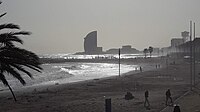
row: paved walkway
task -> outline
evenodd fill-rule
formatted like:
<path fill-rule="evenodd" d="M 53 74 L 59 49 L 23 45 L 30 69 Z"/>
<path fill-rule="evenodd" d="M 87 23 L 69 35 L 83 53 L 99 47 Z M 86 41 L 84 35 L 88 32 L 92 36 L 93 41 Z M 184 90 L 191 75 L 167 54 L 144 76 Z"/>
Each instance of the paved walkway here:
<path fill-rule="evenodd" d="M 176 100 L 175 100 L 174 104 L 178 104 L 180 106 L 181 112 L 200 112 L 200 92 L 195 90 L 194 91 L 190 91 L 186 93 L 182 96 Z M 167 106 L 166 108 L 165 108 L 161 111 L 159 112 L 173 112 L 174 107 Z"/>

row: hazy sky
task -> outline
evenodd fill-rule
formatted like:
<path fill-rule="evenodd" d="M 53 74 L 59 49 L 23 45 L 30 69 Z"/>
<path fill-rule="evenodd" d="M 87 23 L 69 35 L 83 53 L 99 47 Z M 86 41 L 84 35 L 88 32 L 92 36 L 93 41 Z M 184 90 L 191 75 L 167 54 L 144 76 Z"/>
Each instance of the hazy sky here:
<path fill-rule="evenodd" d="M 1 13 L 5 12 L 9 13 L 5 17 L 1 18 L 1 23 L 7 23 L 12 22 L 21 26 L 22 30 L 32 31 L 32 35 L 24 38 L 24 46 L 28 49 L 40 54 L 49 53 L 73 53 L 77 51 L 83 51 L 83 38 L 90 32 L 96 30 L 98 31 L 98 46 L 103 47 L 104 51 L 110 48 L 118 48 L 124 45 L 131 45 L 137 49 L 141 50 L 148 46 L 159 47 L 169 46 L 171 37 L 180 37 L 181 32 L 189 29 L 189 21 L 192 20 L 196 22 L 196 30 L 197 35 L 200 35 L 200 0 L 2 0 L 4 4 L 1 4 Z"/>

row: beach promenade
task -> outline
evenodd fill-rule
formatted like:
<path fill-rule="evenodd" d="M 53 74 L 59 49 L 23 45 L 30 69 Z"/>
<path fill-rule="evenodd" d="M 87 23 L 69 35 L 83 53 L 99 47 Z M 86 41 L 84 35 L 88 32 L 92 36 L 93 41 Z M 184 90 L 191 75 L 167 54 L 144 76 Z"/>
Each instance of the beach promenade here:
<path fill-rule="evenodd" d="M 180 107 L 181 111 L 182 112 L 200 112 L 200 91 L 196 89 L 192 90 L 194 91 L 190 91 L 186 92 L 183 96 L 181 96 L 177 99 L 176 100 L 174 103 Z M 173 106 L 167 106 L 167 107 L 160 111 L 161 112 L 173 112 L 174 108 Z"/>

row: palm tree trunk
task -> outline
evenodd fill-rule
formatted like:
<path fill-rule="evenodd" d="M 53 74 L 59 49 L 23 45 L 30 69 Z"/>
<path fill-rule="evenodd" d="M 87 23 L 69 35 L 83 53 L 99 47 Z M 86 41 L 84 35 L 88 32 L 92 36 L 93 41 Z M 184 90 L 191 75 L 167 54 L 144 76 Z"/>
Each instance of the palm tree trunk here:
<path fill-rule="evenodd" d="M 15 101 L 16 103 L 17 100 L 13 91 L 12 90 L 12 89 L 8 83 L 7 87 L 8 86 L 12 94 Z"/>

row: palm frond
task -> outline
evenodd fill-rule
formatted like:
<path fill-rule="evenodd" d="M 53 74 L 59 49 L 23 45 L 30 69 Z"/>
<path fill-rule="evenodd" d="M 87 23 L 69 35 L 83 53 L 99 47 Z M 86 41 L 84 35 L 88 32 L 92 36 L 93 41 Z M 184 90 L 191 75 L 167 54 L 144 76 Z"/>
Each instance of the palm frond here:
<path fill-rule="evenodd" d="M 17 60 L 13 59 L 4 59 L 4 61 L 2 61 L 2 64 L 8 64 L 15 63 L 15 64 L 27 67 L 38 72 L 41 72 L 42 68 L 38 65 L 37 65 L 30 63 L 26 63 L 26 61 Z"/>
<path fill-rule="evenodd" d="M 4 13 L 0 15 L 0 18 L 7 14 L 8 13 Z"/>
<path fill-rule="evenodd" d="M 0 25 L 0 30 L 5 29 L 19 29 L 21 28 L 17 25 L 10 23 L 8 24 L 4 24 Z M 1 16 L 0 15 L 0 17 L 1 17 Z"/>
<path fill-rule="evenodd" d="M 30 77 L 32 78 L 32 74 L 27 70 L 25 68 L 27 67 L 36 71 L 41 72 L 42 68 L 40 66 L 39 58 L 37 55 L 30 51 L 24 50 L 26 49 L 17 48 L 15 44 L 14 45 L 15 41 L 17 43 L 23 44 L 23 41 L 17 36 L 29 35 L 32 33 L 25 31 L 21 31 L 17 32 L 1 33 L 0 34 L 0 79 L 3 83 L 4 85 L 8 86 L 15 100 L 16 101 L 17 101 L 13 91 L 6 79 L 6 78 L 3 73 L 7 73 L 11 75 L 15 78 L 19 80 L 24 86 L 26 83 L 22 76 L 20 75 L 20 71 L 26 74 Z M 0 30 L 7 29 L 20 29 L 20 27 L 19 26 L 12 23 L 8 23 L 10 24 L 4 24 L 0 25 Z M 2 13 L 4 14 L 0 14 L 0 18 L 6 15 L 8 13 Z M 2 3 L 1 0 L 0 0 L 0 4 Z"/>
<path fill-rule="evenodd" d="M 11 34 L 13 35 L 30 35 L 31 33 L 32 32 L 22 31 L 20 32 L 15 32 Z"/>
<path fill-rule="evenodd" d="M 1 53 L 0 51 L 0 56 L 3 55 L 1 56 L 12 58 L 13 57 L 14 58 L 21 59 L 27 61 L 27 60 L 32 61 L 34 61 L 34 63 L 37 62 L 39 62 L 39 57 L 35 54 L 30 51 L 23 49 L 15 47 L 11 48 L 13 47 L 9 48 L 11 47 L 2 47 L 1 49 L 0 47 Z"/>
<path fill-rule="evenodd" d="M 13 64 L 10 65 L 12 66 L 20 71 L 21 71 L 25 73 L 31 78 L 33 78 L 31 73 L 29 72 L 19 65 Z"/>
<path fill-rule="evenodd" d="M 27 64 L 25 65 L 23 65 L 34 70 L 38 72 L 41 72 L 42 68 L 40 66 L 36 66 L 32 64 L 33 65 Z"/>
<path fill-rule="evenodd" d="M 0 74 L 0 79 L 3 83 L 4 85 L 8 86 L 8 83 L 5 77 L 1 72 Z"/>
<path fill-rule="evenodd" d="M 11 33 L 3 33 L 1 34 L 0 35 L 0 43 L 2 43 L 6 45 L 13 45 L 13 42 L 15 42 L 23 44 L 23 42 L 19 37 L 14 35 Z"/>
<path fill-rule="evenodd" d="M 3 69 L 7 70 L 5 71 L 10 74 L 16 78 L 24 85 L 26 84 L 26 83 L 19 73 L 13 68 L 11 66 L 7 66 Z"/>
<path fill-rule="evenodd" d="M 8 48 L 4 47 L 6 48 L 1 48 L 0 51 L 1 51 L 0 54 L 0 59 L 1 63 L 7 63 L 11 64 L 13 63 L 17 65 L 20 65 L 25 66 L 32 69 L 37 71 L 40 72 L 41 72 L 42 68 L 38 65 L 42 64 L 39 62 L 39 57 L 33 53 L 29 51 L 22 49 L 14 47 L 15 48 Z"/>

